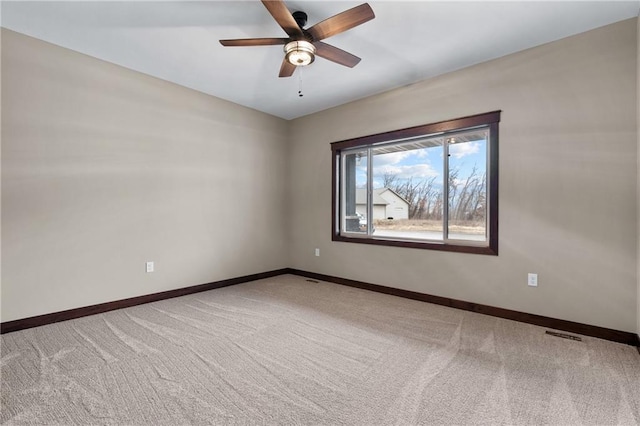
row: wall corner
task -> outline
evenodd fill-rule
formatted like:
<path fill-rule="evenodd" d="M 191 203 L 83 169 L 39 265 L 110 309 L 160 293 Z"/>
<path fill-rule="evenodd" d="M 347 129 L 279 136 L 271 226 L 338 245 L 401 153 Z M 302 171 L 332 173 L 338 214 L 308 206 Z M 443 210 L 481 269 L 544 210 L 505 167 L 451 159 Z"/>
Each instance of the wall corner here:
<path fill-rule="evenodd" d="M 637 60 L 636 73 L 637 80 L 636 87 L 636 136 L 638 141 L 636 174 L 637 180 L 636 193 L 636 203 L 637 227 L 636 226 L 637 237 L 636 259 L 640 256 L 640 13 L 637 19 L 636 62 Z M 636 274 L 637 284 L 637 312 L 636 316 L 637 324 L 636 332 L 640 337 L 640 260 L 636 260 L 637 270 Z"/>

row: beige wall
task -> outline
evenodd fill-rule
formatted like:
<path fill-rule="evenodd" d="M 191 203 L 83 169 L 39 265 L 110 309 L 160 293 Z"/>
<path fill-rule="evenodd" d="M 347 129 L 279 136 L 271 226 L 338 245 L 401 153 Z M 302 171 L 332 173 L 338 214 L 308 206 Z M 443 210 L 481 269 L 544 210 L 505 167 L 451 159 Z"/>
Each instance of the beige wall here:
<path fill-rule="evenodd" d="M 640 330 L 640 268 L 638 264 L 640 189 L 636 104 L 638 41 L 637 20 L 631 20 L 289 122 L 260 113 L 2 29 L 2 321 L 6 321 L 289 266 L 312 271 L 628 331 Z M 329 142 L 488 111 L 502 109 L 500 152 L 500 256 L 494 257 L 330 242 L 330 158 Z M 540 287 L 526 287 L 526 272 L 539 272 Z M 155 273 L 144 274 L 144 261 L 156 261 Z M 219 209 L 235 202 L 236 210 Z M 315 247 L 321 248 L 321 257 L 314 257 Z"/>
<path fill-rule="evenodd" d="M 626 21 L 295 120 L 291 129 L 291 205 L 302 207 L 294 214 L 291 266 L 300 269 L 627 331 L 637 330 L 637 187 L 636 70 L 637 43 L 636 18 Z M 503 111 L 500 132 L 500 256 L 488 256 L 330 242 L 331 174 L 330 142 L 499 109 Z M 532 288 L 526 285 L 527 272 L 539 273 L 539 287 Z M 321 257 L 314 257 L 314 247 L 321 248 Z"/>
<path fill-rule="evenodd" d="M 2 322 L 16 319 L 286 267 L 286 193 L 283 187 L 287 171 L 284 156 L 288 122 L 3 29 L 2 32 Z M 155 261 L 156 272 L 148 274 L 143 270 L 146 260 Z"/>
<path fill-rule="evenodd" d="M 638 80 L 637 95 L 637 108 L 638 150 L 637 165 L 638 163 L 637 174 L 637 222 L 638 226 L 637 243 L 638 257 L 640 257 L 640 16 L 638 19 L 637 58 L 637 76 Z M 637 262 L 637 334 L 640 335 L 640 258 Z"/>
<path fill-rule="evenodd" d="M 2 273 L 2 228 L 1 224 L 2 212 L 1 182 L 0 183 L 0 321 L 2 317 L 2 279 L 1 281 Z M 2 134 L 1 130 L 2 126 L 2 104 L 0 101 L 0 177 L 2 170 Z M 1 52 L 0 52 L 0 83 L 2 79 Z M 0 31 L 0 49 L 2 45 L 2 31 Z M 0 84 L 0 100 L 2 95 L 2 85 Z M 0 8 L 0 15 L 1 13 L 1 6 Z"/>

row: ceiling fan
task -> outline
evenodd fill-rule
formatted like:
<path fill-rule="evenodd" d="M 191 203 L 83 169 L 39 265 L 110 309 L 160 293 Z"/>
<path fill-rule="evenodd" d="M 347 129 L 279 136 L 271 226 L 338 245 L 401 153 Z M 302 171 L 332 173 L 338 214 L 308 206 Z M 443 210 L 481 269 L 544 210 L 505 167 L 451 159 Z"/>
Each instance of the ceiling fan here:
<path fill-rule="evenodd" d="M 362 4 L 333 16 L 306 29 L 304 27 L 307 21 L 306 13 L 299 11 L 291 13 L 282 0 L 261 0 L 274 19 L 289 37 L 285 38 L 256 38 L 220 40 L 222 46 L 251 46 L 284 45 L 285 56 L 280 69 L 279 77 L 290 77 L 294 72 L 297 66 L 306 66 L 313 62 L 316 55 L 344 66 L 352 68 L 360 62 L 360 58 L 345 51 L 321 41 L 324 39 L 348 30 L 375 18 L 373 11 L 367 3 Z"/>

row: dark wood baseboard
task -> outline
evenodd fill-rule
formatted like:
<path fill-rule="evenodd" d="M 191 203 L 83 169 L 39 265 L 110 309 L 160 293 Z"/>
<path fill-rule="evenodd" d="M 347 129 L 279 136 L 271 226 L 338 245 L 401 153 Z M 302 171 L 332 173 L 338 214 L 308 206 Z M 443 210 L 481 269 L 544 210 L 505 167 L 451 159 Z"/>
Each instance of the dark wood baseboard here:
<path fill-rule="evenodd" d="M 564 320 L 558 319 L 475 303 L 394 288 L 353 280 L 316 273 L 294 269 L 290 269 L 289 273 L 305 277 L 368 290 L 400 297 L 436 304 L 497 317 L 531 324 L 535 325 L 603 339 L 639 347 L 640 353 L 640 338 L 637 334 Z"/>
<path fill-rule="evenodd" d="M 253 281 L 277 276 L 285 274 L 291 274 L 314 279 L 406 298 L 450 307 L 560 330 L 636 346 L 640 353 L 640 338 L 637 334 L 537 315 L 432 295 L 337 277 L 290 268 L 281 269 L 172 290 L 73 309 L 6 322 L 0 324 L 0 334 L 7 333 L 114 310 L 162 300 Z"/>
<path fill-rule="evenodd" d="M 21 319 L 0 323 L 0 334 L 7 333 L 77 318 L 100 313 L 181 296 L 248 282 L 290 273 L 290 269 L 286 268 L 284 269 L 276 270 L 239 277 L 203 284 L 171 290 L 135 297 L 52 313 Z"/>

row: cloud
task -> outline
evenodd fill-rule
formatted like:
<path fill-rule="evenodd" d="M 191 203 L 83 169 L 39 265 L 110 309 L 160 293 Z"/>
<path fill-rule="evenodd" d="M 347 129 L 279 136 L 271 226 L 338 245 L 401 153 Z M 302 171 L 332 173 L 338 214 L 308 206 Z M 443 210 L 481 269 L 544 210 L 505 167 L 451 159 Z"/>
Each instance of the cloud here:
<path fill-rule="evenodd" d="M 424 158 L 428 155 L 427 149 L 414 149 L 416 150 L 400 151 L 382 154 L 374 156 L 374 162 L 373 173 L 375 177 L 380 179 L 388 174 L 397 176 L 400 179 L 410 179 L 408 178 L 422 179 L 440 175 Z M 421 160 L 416 161 L 416 158 Z"/>
<path fill-rule="evenodd" d="M 401 179 L 416 178 L 418 179 L 434 177 L 440 174 L 428 164 L 400 165 L 395 165 L 389 164 L 373 168 L 375 177 L 381 177 L 387 174 L 395 175 Z"/>
<path fill-rule="evenodd" d="M 382 154 L 374 156 L 373 162 L 375 167 L 387 165 L 392 165 L 400 163 L 404 160 L 417 153 L 414 151 L 399 151 L 397 152 Z"/>
<path fill-rule="evenodd" d="M 449 154 L 455 158 L 458 159 L 462 158 L 466 156 L 478 153 L 480 149 L 480 144 L 477 142 L 468 142 L 464 143 L 451 144 L 449 147 Z"/>

